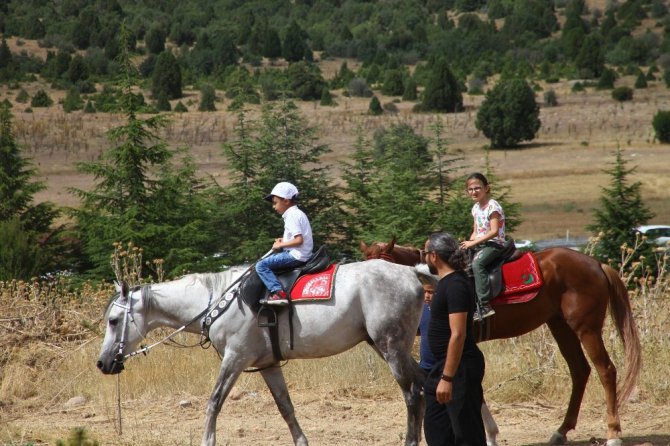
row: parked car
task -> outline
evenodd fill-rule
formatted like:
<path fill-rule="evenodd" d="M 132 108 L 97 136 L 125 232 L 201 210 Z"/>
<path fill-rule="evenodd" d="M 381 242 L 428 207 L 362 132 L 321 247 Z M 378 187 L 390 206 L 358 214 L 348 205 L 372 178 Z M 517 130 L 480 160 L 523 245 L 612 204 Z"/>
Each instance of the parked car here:
<path fill-rule="evenodd" d="M 646 225 L 635 228 L 636 231 L 646 236 L 648 241 L 658 246 L 667 246 L 670 241 L 670 226 L 666 225 Z"/>

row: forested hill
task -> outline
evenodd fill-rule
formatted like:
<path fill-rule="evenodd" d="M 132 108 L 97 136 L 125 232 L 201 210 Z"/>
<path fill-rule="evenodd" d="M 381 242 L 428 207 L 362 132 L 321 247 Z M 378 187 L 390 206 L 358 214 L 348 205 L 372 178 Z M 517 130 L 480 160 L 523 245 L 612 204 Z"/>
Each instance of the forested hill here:
<path fill-rule="evenodd" d="M 182 82 L 195 83 L 206 79 L 220 89 L 240 80 L 230 79 L 236 65 L 259 66 L 263 59 L 285 59 L 290 62 L 337 57 L 354 58 L 364 63 L 359 73 L 344 71 L 334 79 L 327 79 L 331 88 L 340 87 L 354 76 L 364 79 L 370 84 L 386 84 L 387 93 L 400 94 L 410 75 L 402 67 L 443 56 L 459 80 L 476 79 L 483 81 L 495 73 L 548 80 L 563 78 L 599 78 L 607 65 L 631 72 L 642 66 L 664 73 L 670 66 L 670 22 L 666 2 L 662 0 L 635 0 L 589 3 L 582 0 L 266 0 L 147 0 L 139 2 L 132 0 L 0 0 L 0 30 L 4 37 L 38 40 L 40 46 L 50 50 L 47 62 L 17 48 L 9 56 L 5 45 L 0 51 L 0 80 L 8 81 L 38 73 L 63 88 L 92 79 L 96 81 L 115 74 L 121 22 L 128 27 L 127 46 L 139 56 L 143 56 L 142 75 L 149 79 L 167 45 L 181 68 Z M 318 86 L 302 98 L 320 95 L 323 88 Z M 414 81 L 420 86 L 424 80 L 419 70 Z M 169 92 L 168 96 L 175 98 L 180 92 Z M 77 67 L 71 68 L 76 53 Z"/>

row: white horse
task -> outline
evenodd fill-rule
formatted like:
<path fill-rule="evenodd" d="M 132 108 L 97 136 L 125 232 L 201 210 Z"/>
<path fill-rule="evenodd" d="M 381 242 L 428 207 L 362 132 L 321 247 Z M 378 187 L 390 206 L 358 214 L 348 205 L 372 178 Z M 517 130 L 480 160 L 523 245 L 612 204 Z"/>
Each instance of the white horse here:
<path fill-rule="evenodd" d="M 388 364 L 392 373 L 402 390 L 407 408 L 406 445 L 419 445 L 424 409 L 422 391 L 424 374 L 410 354 L 418 325 L 423 302 L 419 273 L 412 267 L 397 265 L 381 260 L 340 265 L 335 278 L 334 295 L 329 301 L 294 304 L 294 349 L 289 346 L 288 310 L 278 314 L 280 350 L 285 359 L 318 358 L 338 354 L 365 340 Z M 185 328 L 187 332 L 200 333 L 202 325 L 201 315 L 226 289 L 233 277 L 230 273 L 190 274 L 180 279 L 131 290 L 121 285 L 106 312 L 106 331 L 97 365 L 104 374 L 117 374 L 123 370 L 123 363 L 149 331 L 159 327 Z M 220 372 L 207 406 L 202 446 L 214 446 L 216 442 L 216 420 L 224 402 L 241 372 L 250 367 L 258 368 L 273 396 L 281 414 L 286 422 L 296 445 L 307 445 L 308 441 L 298 423 L 281 368 L 275 366 L 268 329 L 259 327 L 255 314 L 241 299 L 235 298 L 229 308 L 210 327 L 209 338 L 222 357 Z"/>

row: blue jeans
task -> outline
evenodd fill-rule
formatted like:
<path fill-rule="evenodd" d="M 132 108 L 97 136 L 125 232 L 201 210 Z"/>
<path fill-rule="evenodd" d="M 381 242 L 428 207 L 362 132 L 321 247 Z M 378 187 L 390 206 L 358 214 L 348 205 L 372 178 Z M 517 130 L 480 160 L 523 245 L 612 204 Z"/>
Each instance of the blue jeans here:
<path fill-rule="evenodd" d="M 298 267 L 307 263 L 295 259 L 288 251 L 284 251 L 272 255 L 261 260 L 256 263 L 255 268 L 260 278 L 271 293 L 274 293 L 282 290 L 282 285 L 276 277 L 273 271 Z"/>

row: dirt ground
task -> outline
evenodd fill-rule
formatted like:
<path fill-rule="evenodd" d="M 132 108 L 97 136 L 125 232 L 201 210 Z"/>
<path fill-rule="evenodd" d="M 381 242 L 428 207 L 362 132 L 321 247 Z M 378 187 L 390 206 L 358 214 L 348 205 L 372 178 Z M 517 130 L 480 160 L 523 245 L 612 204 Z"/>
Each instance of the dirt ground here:
<path fill-rule="evenodd" d="M 8 445 L 40 444 L 54 444 L 54 438 L 43 437 L 45 431 L 64 439 L 74 427 L 85 427 L 90 438 L 97 440 L 102 445 L 135 445 L 140 446 L 200 444 L 204 420 L 205 398 L 190 399 L 166 398 L 153 401 L 125 401 L 122 406 L 122 436 L 116 430 L 116 408 L 86 404 L 72 409 L 52 410 L 37 409 L 33 412 L 14 413 L 0 409 L 0 438 L 7 438 L 10 431 L 15 441 Z M 294 391 L 292 395 L 298 419 L 311 445 L 403 445 L 405 429 L 405 412 L 401 397 L 380 399 L 353 395 L 321 394 L 312 391 L 304 392 Z M 257 445 L 292 444 L 291 436 L 266 389 L 234 391 L 219 416 L 217 433 L 218 445 Z M 544 445 L 560 423 L 564 407 L 542 403 L 504 404 L 489 403 L 500 430 L 498 439 L 501 446 L 527 446 Z M 657 407 L 638 402 L 627 404 L 621 416 L 624 446 L 670 446 L 670 407 Z M 606 428 L 600 405 L 589 403 L 583 407 L 577 429 L 568 436 L 570 444 L 580 446 L 604 444 Z M 184 399 L 191 403 L 186 408 L 179 405 Z"/>

